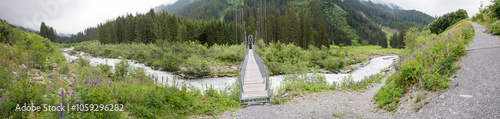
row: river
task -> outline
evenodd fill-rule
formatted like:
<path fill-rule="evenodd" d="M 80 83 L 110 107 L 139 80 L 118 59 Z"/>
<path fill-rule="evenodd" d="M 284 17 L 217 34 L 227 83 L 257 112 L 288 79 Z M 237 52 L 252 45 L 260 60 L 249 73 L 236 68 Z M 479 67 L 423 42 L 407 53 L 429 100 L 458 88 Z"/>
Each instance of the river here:
<path fill-rule="evenodd" d="M 226 89 L 226 87 L 231 86 L 237 81 L 237 77 L 225 77 L 211 78 L 193 79 L 187 80 L 183 79 L 179 79 L 173 80 L 177 76 L 170 72 L 165 71 L 155 70 L 149 67 L 142 63 L 135 63 L 131 60 L 128 61 L 131 67 L 138 68 L 143 68 L 147 75 L 154 75 L 155 77 L 159 77 L 158 82 L 161 82 L 162 84 L 173 85 L 175 84 L 180 85 L 185 84 L 203 90 L 210 86 L 216 89 Z M 387 56 L 383 56 L 372 58 L 368 64 L 364 66 L 359 68 L 348 74 L 319 74 L 324 76 L 329 84 L 333 84 L 334 81 L 339 82 L 342 78 L 351 74 L 354 80 L 355 81 L 359 81 L 365 78 L 378 73 L 382 70 L 389 67 L 393 64 L 394 60 L 399 57 L 396 55 L 391 55 Z M 76 55 L 70 55 L 66 52 L 62 52 L 68 62 L 70 62 L 81 57 L 89 59 L 90 65 L 105 64 L 113 67 L 113 70 L 115 64 L 121 61 L 120 59 L 85 56 L 83 51 Z M 285 75 L 280 75 L 276 76 L 270 76 L 271 89 L 275 91 L 280 87 L 281 83 L 284 79 Z M 62 51 L 68 51 L 73 50 L 73 48 L 66 48 Z"/>

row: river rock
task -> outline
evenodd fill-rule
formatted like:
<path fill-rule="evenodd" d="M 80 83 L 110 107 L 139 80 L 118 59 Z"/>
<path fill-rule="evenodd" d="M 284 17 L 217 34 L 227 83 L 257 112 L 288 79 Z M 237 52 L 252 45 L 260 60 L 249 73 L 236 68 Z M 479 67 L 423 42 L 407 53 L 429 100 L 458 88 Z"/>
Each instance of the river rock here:
<path fill-rule="evenodd" d="M 118 55 L 118 59 L 121 59 L 123 57 L 119 56 Z"/>
<path fill-rule="evenodd" d="M 49 76 L 50 79 L 56 79 L 57 77 L 55 73 L 50 73 Z"/>
<path fill-rule="evenodd" d="M 236 71 L 238 68 L 235 66 L 231 66 L 230 68 L 234 71 Z"/>

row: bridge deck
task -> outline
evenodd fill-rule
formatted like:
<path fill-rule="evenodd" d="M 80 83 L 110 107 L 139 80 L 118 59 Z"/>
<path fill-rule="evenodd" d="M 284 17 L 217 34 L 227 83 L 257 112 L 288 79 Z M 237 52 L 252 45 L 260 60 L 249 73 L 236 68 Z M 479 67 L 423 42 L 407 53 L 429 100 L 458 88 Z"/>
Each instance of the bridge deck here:
<path fill-rule="evenodd" d="M 245 73 L 243 87 L 243 93 L 241 94 L 242 98 L 241 100 L 243 100 L 264 99 L 269 97 L 267 92 L 266 89 L 266 85 L 263 79 L 263 78 L 253 54 L 253 50 L 249 48 L 248 53 L 248 60 Z"/>

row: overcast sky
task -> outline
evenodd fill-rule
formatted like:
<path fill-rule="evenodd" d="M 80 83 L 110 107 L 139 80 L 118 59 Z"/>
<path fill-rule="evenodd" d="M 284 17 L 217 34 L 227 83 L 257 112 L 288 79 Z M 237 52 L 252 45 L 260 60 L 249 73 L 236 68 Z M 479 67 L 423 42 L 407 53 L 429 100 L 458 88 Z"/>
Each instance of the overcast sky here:
<path fill-rule="evenodd" d="M 8 21 L 9 23 L 26 27 L 38 30 L 41 23 L 43 21 L 48 25 L 55 28 L 58 33 L 76 33 L 83 30 L 88 27 L 95 26 L 99 23 L 105 22 L 107 20 L 116 18 L 117 16 L 124 15 L 128 13 L 136 14 L 137 12 L 141 13 L 145 13 L 156 6 L 169 3 L 173 3 L 177 0 L 0 0 L 0 18 Z"/>
<path fill-rule="evenodd" d="M 55 28 L 58 33 L 76 33 L 83 30 L 88 27 L 94 26 L 107 20 L 115 18 L 120 15 L 130 13 L 134 14 L 138 12 L 141 13 L 146 13 L 149 9 L 162 4 L 173 3 L 177 0 L 0 0 L 0 19 L 6 20 L 12 24 L 21 25 L 35 30 L 39 30 L 40 23 L 43 21 L 48 25 Z M 457 10 L 460 8 L 467 10 L 470 17 L 471 16 L 477 13 L 481 0 L 372 0 L 373 2 L 380 3 L 393 3 L 405 9 L 415 9 L 431 15 L 432 16 L 440 16 L 446 13 Z M 484 0 L 485 3 L 489 3 L 489 0 Z"/>
<path fill-rule="evenodd" d="M 459 9 L 465 9 L 468 13 L 469 17 L 471 17 L 475 14 L 479 13 L 480 2 L 483 1 L 484 4 L 490 4 L 490 0 L 371 0 L 372 2 L 377 3 L 391 4 L 395 4 L 405 9 L 414 9 L 428 14 L 434 17 L 435 16 L 440 16 L 447 13 L 458 10 Z"/>

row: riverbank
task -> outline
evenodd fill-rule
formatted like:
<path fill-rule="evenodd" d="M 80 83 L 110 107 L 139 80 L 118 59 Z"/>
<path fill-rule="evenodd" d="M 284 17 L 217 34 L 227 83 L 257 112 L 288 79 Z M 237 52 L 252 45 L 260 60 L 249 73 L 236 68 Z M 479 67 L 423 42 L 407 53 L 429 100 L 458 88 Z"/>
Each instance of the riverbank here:
<path fill-rule="evenodd" d="M 214 45 L 210 47 L 194 42 L 186 42 L 182 43 L 176 42 L 166 42 L 154 44 L 125 44 L 103 45 L 96 41 L 91 42 L 85 42 L 74 44 L 74 51 L 71 51 L 67 54 L 75 54 L 79 52 L 86 52 L 98 57 L 109 58 L 126 58 L 134 61 L 134 63 L 142 63 L 154 69 L 171 72 L 182 77 L 184 79 L 213 78 L 222 77 L 231 77 L 237 75 L 237 68 L 241 66 L 246 50 L 242 45 Z M 382 48 L 378 46 L 336 47 L 328 48 L 324 47 L 322 48 L 310 47 L 305 50 L 294 45 L 287 45 L 279 43 L 275 44 L 272 43 L 264 47 L 262 40 L 257 43 L 258 50 L 255 51 L 262 57 L 264 62 L 269 68 L 270 75 L 294 74 L 300 72 L 306 72 L 319 71 L 325 73 L 347 73 L 367 63 L 361 63 L 376 55 L 391 54 L 395 54 L 400 53 L 401 49 Z"/>

